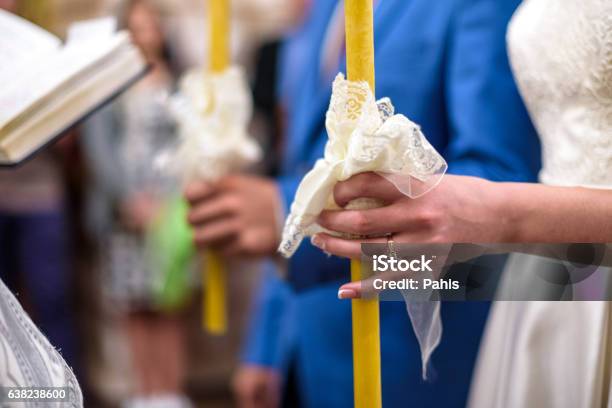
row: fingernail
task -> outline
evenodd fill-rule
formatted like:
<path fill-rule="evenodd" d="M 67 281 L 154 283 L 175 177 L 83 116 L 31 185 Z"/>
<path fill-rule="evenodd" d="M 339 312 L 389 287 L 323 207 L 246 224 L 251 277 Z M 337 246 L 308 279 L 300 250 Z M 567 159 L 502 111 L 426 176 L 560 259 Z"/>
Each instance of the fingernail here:
<path fill-rule="evenodd" d="M 342 299 L 340 300 L 347 299 L 352 299 L 357 297 L 357 295 L 356 291 L 349 289 L 340 289 L 338 292 L 338 299 Z"/>
<path fill-rule="evenodd" d="M 325 249 L 325 245 L 324 242 L 318 234 L 315 235 L 311 237 L 311 243 L 315 246 L 323 250 Z"/>

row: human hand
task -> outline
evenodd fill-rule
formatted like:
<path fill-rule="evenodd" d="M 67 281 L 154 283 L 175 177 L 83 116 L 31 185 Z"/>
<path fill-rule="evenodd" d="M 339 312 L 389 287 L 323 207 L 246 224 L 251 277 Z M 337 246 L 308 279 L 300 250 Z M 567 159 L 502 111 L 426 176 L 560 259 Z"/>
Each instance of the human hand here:
<path fill-rule="evenodd" d="M 281 394 L 281 377 L 277 370 L 261 366 L 251 365 L 244 365 L 239 367 L 233 378 L 232 384 L 238 408 L 276 408 L 280 406 Z"/>
<path fill-rule="evenodd" d="M 194 182 L 187 187 L 185 195 L 191 206 L 188 219 L 194 230 L 194 241 L 199 248 L 214 248 L 225 256 L 262 256 L 274 254 L 280 240 L 280 230 L 278 217 L 280 202 L 280 194 L 275 183 L 269 179 L 248 175 L 235 175 L 226 177 L 217 183 Z"/>
<path fill-rule="evenodd" d="M 496 184 L 480 178 L 448 175 L 444 176 L 439 185 L 428 193 L 416 199 L 412 199 L 404 195 L 389 181 L 374 173 L 363 173 L 337 184 L 334 190 L 334 199 L 339 206 L 344 208 L 350 201 L 362 197 L 375 198 L 386 204 L 379 208 L 364 210 L 344 210 L 324 211 L 317 220 L 321 226 L 332 231 L 366 237 L 389 235 L 396 243 L 504 242 L 513 242 L 508 228 L 509 218 L 498 210 L 502 206 L 498 204 L 504 195 L 496 189 Z M 387 243 L 387 238 L 348 239 L 321 233 L 313 237 L 313 244 L 331 254 L 358 260 L 361 254 L 360 243 Z"/>

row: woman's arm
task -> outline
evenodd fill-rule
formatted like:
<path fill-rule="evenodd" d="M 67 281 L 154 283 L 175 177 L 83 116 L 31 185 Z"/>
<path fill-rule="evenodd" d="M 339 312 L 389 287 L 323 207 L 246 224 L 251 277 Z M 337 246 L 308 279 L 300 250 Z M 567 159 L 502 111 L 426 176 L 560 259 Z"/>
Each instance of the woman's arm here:
<path fill-rule="evenodd" d="M 537 242 L 541 243 L 558 242 L 612 242 L 612 190 L 594 189 L 575 187 L 556 187 L 537 184 L 507 183 L 495 184 L 494 189 L 503 198 L 499 204 L 499 213 L 505 213 L 509 221 L 510 242 Z"/>
<path fill-rule="evenodd" d="M 612 191 L 581 188 L 558 187 L 521 183 L 494 183 L 478 178 L 447 175 L 435 189 L 418 199 L 411 199 L 403 195 L 388 181 L 373 173 L 364 173 L 338 184 L 334 191 L 335 201 L 342 207 L 355 198 L 362 197 L 379 198 L 387 204 L 383 207 L 369 210 L 354 210 L 326 211 L 319 217 L 319 223 L 328 230 L 365 236 L 379 236 L 390 233 L 395 242 L 429 243 L 478 242 L 483 243 L 506 242 L 536 242 L 541 243 L 564 242 L 612 242 Z M 359 257 L 361 242 L 387 242 L 386 238 L 352 240 L 335 237 L 327 234 L 319 234 L 313 238 L 313 243 L 329 253 L 352 258 Z"/>

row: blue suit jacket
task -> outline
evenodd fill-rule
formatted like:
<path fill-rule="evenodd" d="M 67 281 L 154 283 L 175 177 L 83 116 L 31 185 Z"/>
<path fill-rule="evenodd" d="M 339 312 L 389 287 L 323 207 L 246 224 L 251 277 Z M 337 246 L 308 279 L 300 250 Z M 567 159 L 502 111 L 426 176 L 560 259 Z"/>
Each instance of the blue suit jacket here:
<path fill-rule="evenodd" d="M 500 181 L 533 181 L 538 170 L 540 153 L 537 138 L 513 81 L 506 54 L 505 35 L 507 24 L 520 0 L 381 0 L 375 12 L 376 94 L 391 97 L 396 109 L 420 125 L 428 139 L 447 159 L 450 173 L 477 176 Z M 255 362 L 272 352 L 264 344 L 277 350 L 293 350 L 302 400 L 307 407 L 352 407 L 352 367 L 350 302 L 336 300 L 338 284 L 349 280 L 348 261 L 337 258 L 329 258 L 305 241 L 289 263 L 289 288 L 277 278 L 270 277 L 261 300 L 264 306 L 269 299 L 275 299 L 277 308 L 262 307 L 258 319 L 284 321 L 278 331 L 293 334 L 281 342 L 277 332 L 260 333 L 268 324 L 254 329 L 252 339 L 258 338 L 260 355 L 247 353 L 246 359 Z M 382 302 L 381 307 L 383 402 L 384 407 L 461 407 L 465 405 L 472 371 L 488 309 L 485 303 L 446 303 L 442 308 L 444 339 L 432 359 L 437 375 L 434 381 L 425 384 L 421 379 L 419 350 L 403 303 Z M 288 209 L 300 180 L 322 154 L 327 137 L 324 127 L 324 119 L 331 92 L 331 78 L 323 78 L 319 69 L 321 48 L 336 1 L 314 1 L 312 12 L 302 31 L 287 44 L 287 58 L 280 68 L 291 66 L 283 82 L 287 96 L 288 127 L 282 175 L 278 182 Z M 298 64 L 291 42 L 301 44 Z"/>

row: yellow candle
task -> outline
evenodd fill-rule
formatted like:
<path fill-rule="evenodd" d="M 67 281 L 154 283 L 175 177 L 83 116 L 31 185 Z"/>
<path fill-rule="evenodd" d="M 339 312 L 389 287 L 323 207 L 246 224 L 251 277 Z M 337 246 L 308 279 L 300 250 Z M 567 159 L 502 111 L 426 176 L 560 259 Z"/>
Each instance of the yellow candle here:
<path fill-rule="evenodd" d="M 206 330 L 211 334 L 221 335 L 225 333 L 227 329 L 226 286 L 226 275 L 222 259 L 218 254 L 213 251 L 207 251 L 205 261 L 204 282 L 203 313 L 203 323 Z"/>
<path fill-rule="evenodd" d="M 380 340 L 379 303 L 377 299 L 352 300 L 353 357 L 354 371 L 354 390 L 355 408 L 380 408 L 382 403 L 380 360 Z M 374 93 L 375 87 L 373 13 L 373 0 L 345 0 L 345 18 L 347 73 L 348 79 L 352 81 L 367 81 Z M 351 279 L 356 282 L 366 277 L 361 268 L 360 260 L 351 260 Z"/>
<path fill-rule="evenodd" d="M 203 326 L 211 334 L 220 335 L 226 333 L 227 327 L 226 273 L 222 259 L 213 251 L 207 251 L 205 262 L 202 273 L 203 291 Z M 211 73 L 221 73 L 229 66 L 230 56 L 230 26 L 230 0 L 208 0 L 209 31 L 209 68 Z"/>
<path fill-rule="evenodd" d="M 380 347 L 379 313 L 379 303 L 377 299 L 361 299 L 352 301 L 353 356 L 354 374 L 354 408 L 378 408 L 382 407 Z M 351 260 L 351 279 L 355 281 L 362 280 L 368 276 L 361 271 L 360 260 Z"/>
<path fill-rule="evenodd" d="M 347 75 L 349 80 L 354 81 L 367 81 L 374 93 L 375 87 L 374 48 L 373 17 L 373 9 L 372 0 L 345 0 L 345 7 L 346 54 L 347 64 Z"/>
<path fill-rule="evenodd" d="M 230 59 L 230 32 L 229 34 L 230 7 L 229 0 L 208 0 L 209 31 L 209 67 L 212 72 L 222 72 L 228 67 Z"/>

